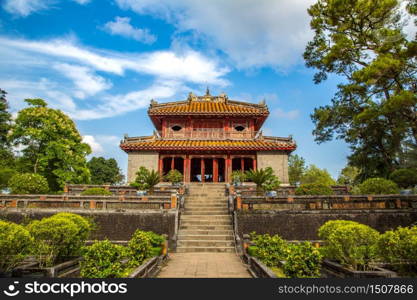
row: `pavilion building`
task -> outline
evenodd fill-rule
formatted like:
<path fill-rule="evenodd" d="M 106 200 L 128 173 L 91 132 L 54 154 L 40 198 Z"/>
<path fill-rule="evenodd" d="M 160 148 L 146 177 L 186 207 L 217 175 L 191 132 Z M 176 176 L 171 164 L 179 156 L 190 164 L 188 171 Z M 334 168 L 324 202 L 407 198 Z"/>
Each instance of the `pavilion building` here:
<path fill-rule="evenodd" d="M 156 129 L 152 136 L 136 137 L 125 137 L 120 146 L 128 155 L 128 182 L 134 181 L 136 173 L 140 166 L 159 171 L 161 175 L 165 175 L 172 169 L 176 169 L 183 174 L 185 182 L 230 182 L 232 171 L 271 167 L 284 185 L 288 183 L 288 155 L 296 149 L 296 144 L 291 137 L 276 137 L 266 136 L 262 134 L 261 128 L 269 114 L 268 108 L 264 102 L 256 104 L 231 100 L 224 93 L 213 97 L 207 89 L 206 96 L 197 96 L 190 92 L 187 100 L 167 103 L 158 103 L 152 100 L 148 110 L 148 114 Z"/>

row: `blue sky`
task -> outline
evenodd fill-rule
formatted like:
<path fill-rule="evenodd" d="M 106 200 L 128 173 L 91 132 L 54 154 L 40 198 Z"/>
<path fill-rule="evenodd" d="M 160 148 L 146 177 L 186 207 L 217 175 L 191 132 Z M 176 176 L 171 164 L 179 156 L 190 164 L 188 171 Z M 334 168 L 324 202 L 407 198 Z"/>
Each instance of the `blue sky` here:
<path fill-rule="evenodd" d="M 315 107 L 328 104 L 336 90 L 338 78 L 331 78 L 321 85 L 313 85 L 312 78 L 314 72 L 303 65 L 302 54 L 306 43 L 312 36 L 306 9 L 314 0 L 253 1 L 249 0 L 209 1 L 175 0 L 2 0 L 0 11 L 0 87 L 8 92 L 11 109 L 14 113 L 25 106 L 22 99 L 39 97 L 47 100 L 50 106 L 65 111 L 76 121 L 79 131 L 94 150 L 94 155 L 116 158 L 124 171 L 127 165 L 127 155 L 119 149 L 119 142 L 125 133 L 131 136 L 150 135 L 153 127 L 145 111 L 151 98 L 161 102 L 185 99 L 190 91 L 201 95 L 208 85 L 213 95 L 225 91 L 232 99 L 257 102 L 265 98 L 272 114 L 264 126 L 264 134 L 282 136 L 293 135 L 298 145 L 297 153 L 311 163 L 327 169 L 336 177 L 345 164 L 349 149 L 342 141 L 335 141 L 317 145 L 311 133 L 313 129 L 310 115 Z"/>

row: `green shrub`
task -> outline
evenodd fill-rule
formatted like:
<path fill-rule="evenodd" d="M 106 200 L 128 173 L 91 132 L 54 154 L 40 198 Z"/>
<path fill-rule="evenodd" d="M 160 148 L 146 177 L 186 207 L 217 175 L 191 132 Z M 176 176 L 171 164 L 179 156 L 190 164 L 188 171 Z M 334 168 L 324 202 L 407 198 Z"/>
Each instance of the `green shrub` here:
<path fill-rule="evenodd" d="M 375 260 L 377 256 L 377 244 L 379 237 L 379 233 L 368 226 L 361 224 L 347 224 L 335 227 L 326 240 L 325 253 L 329 259 L 332 259 L 337 261 L 343 265 L 354 270 L 368 270 L 371 262 Z"/>
<path fill-rule="evenodd" d="M 42 176 L 38 174 L 26 173 L 21 174 L 17 174 L 10 178 L 8 184 L 12 194 L 42 194 L 47 193 L 49 189 L 47 179 Z"/>
<path fill-rule="evenodd" d="M 122 277 L 125 271 L 123 260 L 127 258 L 127 252 L 126 247 L 113 244 L 107 240 L 102 241 L 98 241 L 90 246 L 84 248 L 83 255 L 83 259 L 80 264 L 81 269 L 80 272 L 81 277 L 86 278 L 111 278 Z"/>
<path fill-rule="evenodd" d="M 323 240 L 327 240 L 330 234 L 337 228 L 341 226 L 347 225 L 351 225 L 360 224 L 360 223 L 352 221 L 346 220 L 330 220 L 325 223 L 319 228 L 318 233 L 319 238 Z"/>
<path fill-rule="evenodd" d="M 165 177 L 165 181 L 166 180 L 172 183 L 173 184 L 177 184 L 182 182 L 183 180 L 183 174 L 177 170 L 175 169 L 172 170 L 171 169 Z"/>
<path fill-rule="evenodd" d="M 371 178 L 366 180 L 358 186 L 359 190 L 361 194 L 397 194 L 399 191 L 397 184 L 393 181 L 382 178 Z"/>
<path fill-rule="evenodd" d="M 0 272 L 9 272 L 21 262 L 25 259 L 25 258 L 30 252 L 33 245 L 33 239 L 28 230 L 26 230 L 23 226 L 13 223 L 0 220 Z"/>
<path fill-rule="evenodd" d="M 12 177 L 17 173 L 15 170 L 8 168 L 4 168 L 0 169 L 0 193 L 1 191 L 1 190 L 6 188 L 9 186 L 9 182 Z"/>
<path fill-rule="evenodd" d="M 290 245 L 288 249 L 289 249 L 285 264 L 284 263 L 283 269 L 286 276 L 293 278 L 316 278 L 320 277 L 321 264 L 322 256 L 319 250 L 313 246 L 310 242 L 305 242 L 298 244 Z"/>
<path fill-rule="evenodd" d="M 142 264 L 144 260 L 150 257 L 152 249 L 151 237 L 149 233 L 140 230 L 136 230 L 128 244 L 128 250 L 130 257 L 130 263 L 129 261 L 130 266 L 138 266 Z"/>
<path fill-rule="evenodd" d="M 146 167 L 141 166 L 136 174 L 136 176 L 135 181 L 130 184 L 131 186 L 135 187 L 140 190 L 148 190 L 152 191 L 155 185 L 156 185 L 161 181 L 161 177 L 157 171 L 153 170 L 149 171 Z"/>
<path fill-rule="evenodd" d="M 287 256 L 288 246 L 287 242 L 277 235 L 271 236 L 269 234 L 259 235 L 255 233 L 251 233 L 251 245 L 248 249 L 248 254 L 259 259 L 266 265 L 270 267 L 277 266 L 281 265 L 281 261 L 285 260 Z"/>
<path fill-rule="evenodd" d="M 89 238 L 91 233 L 95 227 L 95 224 L 90 220 L 86 218 L 76 214 L 64 212 L 53 215 L 49 218 L 52 219 L 60 219 L 62 218 L 67 219 L 71 221 L 78 227 L 78 231 L 77 236 L 82 247 L 84 243 Z"/>
<path fill-rule="evenodd" d="M 398 169 L 390 174 L 390 179 L 396 183 L 399 187 L 403 188 L 407 188 L 414 187 L 417 183 L 417 170 L 413 169 Z"/>
<path fill-rule="evenodd" d="M 233 171 L 232 170 L 231 178 L 233 183 L 241 183 L 246 181 L 247 179 L 245 173 L 241 171 L 235 171 L 237 170 Z"/>
<path fill-rule="evenodd" d="M 100 195 L 109 196 L 114 195 L 111 192 L 103 188 L 99 188 L 97 187 L 95 188 L 89 188 L 80 193 L 82 194 L 80 195 Z"/>
<path fill-rule="evenodd" d="M 34 253 L 38 260 L 41 266 L 50 266 L 54 264 L 79 255 L 84 242 L 80 236 L 80 228 L 70 219 L 66 217 L 57 217 L 54 216 L 31 222 L 27 227 L 29 231 L 35 240 Z"/>
<path fill-rule="evenodd" d="M 257 186 L 258 191 L 270 191 L 278 189 L 280 185 L 280 182 L 278 178 L 274 174 L 274 170 L 270 167 L 268 167 L 264 169 L 252 170 L 246 171 L 245 174 L 247 180 L 255 183 Z"/>
<path fill-rule="evenodd" d="M 297 195 L 332 195 L 335 193 L 334 192 L 330 186 L 320 183 L 311 183 L 307 184 L 303 184 L 296 188 L 295 193 Z"/>
<path fill-rule="evenodd" d="M 417 225 L 412 227 L 399 227 L 395 230 L 386 231 L 385 233 L 381 235 L 378 244 L 378 253 L 381 258 L 383 262 L 394 263 L 408 262 L 417 263 Z"/>

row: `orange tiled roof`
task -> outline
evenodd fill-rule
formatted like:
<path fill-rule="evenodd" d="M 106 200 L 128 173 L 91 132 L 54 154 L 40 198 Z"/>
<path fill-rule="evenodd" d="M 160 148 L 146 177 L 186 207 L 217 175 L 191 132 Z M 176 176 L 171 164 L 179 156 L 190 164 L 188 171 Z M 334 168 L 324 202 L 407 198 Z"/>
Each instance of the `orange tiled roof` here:
<path fill-rule="evenodd" d="M 205 114 L 228 115 L 262 115 L 267 116 L 269 113 L 268 108 L 264 105 L 253 104 L 233 101 L 222 102 L 206 101 L 182 101 L 180 102 L 175 102 L 164 104 L 159 104 L 151 106 L 148 111 L 149 115 L 187 115 L 194 114 L 192 115 Z"/>
<path fill-rule="evenodd" d="M 258 139 L 260 140 L 152 140 L 154 141 L 147 140 L 130 142 L 128 141 L 121 144 L 120 147 L 126 151 L 149 150 L 246 150 L 251 151 L 274 150 L 293 150 L 297 147 L 294 142 L 290 140 L 284 140 L 280 141 L 276 140 L 264 140 Z"/>

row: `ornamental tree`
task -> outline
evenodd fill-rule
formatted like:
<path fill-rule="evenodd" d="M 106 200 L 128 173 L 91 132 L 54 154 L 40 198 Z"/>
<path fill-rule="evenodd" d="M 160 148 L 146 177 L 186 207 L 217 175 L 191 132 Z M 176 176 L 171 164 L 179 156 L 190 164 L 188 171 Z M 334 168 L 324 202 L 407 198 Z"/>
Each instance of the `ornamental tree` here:
<path fill-rule="evenodd" d="M 91 177 L 91 183 L 99 185 L 108 184 L 118 184 L 122 182 L 124 178 L 124 176 L 121 172 L 116 160 L 112 158 L 106 159 L 103 157 L 92 157 L 90 161 L 87 164 L 90 171 Z"/>
<path fill-rule="evenodd" d="M 400 164 L 399 159 L 404 141 L 409 140 L 415 143 L 417 139 L 417 66 L 416 62 L 417 44 L 416 37 L 409 38 L 405 35 L 400 6 L 403 0 L 319 0 L 307 10 L 312 19 L 310 24 L 315 34 L 313 40 L 308 43 L 304 56 L 307 66 L 318 70 L 314 77 L 314 82 L 318 84 L 327 79 L 330 74 L 338 75 L 344 79 L 337 92 L 329 105 L 316 108 L 311 117 L 315 125 L 314 134 L 317 142 L 322 143 L 336 138 L 344 140 L 350 145 L 352 153 L 349 157 L 349 164 L 360 169 L 359 180 L 374 177 L 386 177 Z M 411 16 L 416 14 L 416 1 L 412 0 L 408 8 Z"/>
<path fill-rule="evenodd" d="M 288 163 L 289 167 L 288 171 L 289 179 L 290 184 L 294 185 L 300 183 L 301 178 L 304 173 L 306 170 L 305 159 L 300 156 L 296 154 L 294 155 L 290 155 L 289 158 Z"/>
<path fill-rule="evenodd" d="M 321 169 L 314 165 L 310 165 L 301 177 L 301 181 L 300 179 L 301 184 L 322 184 L 328 186 L 335 185 L 335 181 L 331 176 L 329 172 L 325 169 Z"/>
<path fill-rule="evenodd" d="M 41 99 L 25 99 L 29 106 L 18 113 L 11 137 L 14 146 L 19 146 L 23 148 L 22 155 L 19 159 L 23 169 L 33 173 L 42 175 L 47 179 L 49 187 L 53 191 L 61 190 L 66 183 L 88 183 L 90 179 L 90 174 L 85 157 L 92 152 L 88 144 L 82 142 L 82 138 L 77 129 L 73 121 L 61 111 L 47 107 L 47 103 Z"/>

